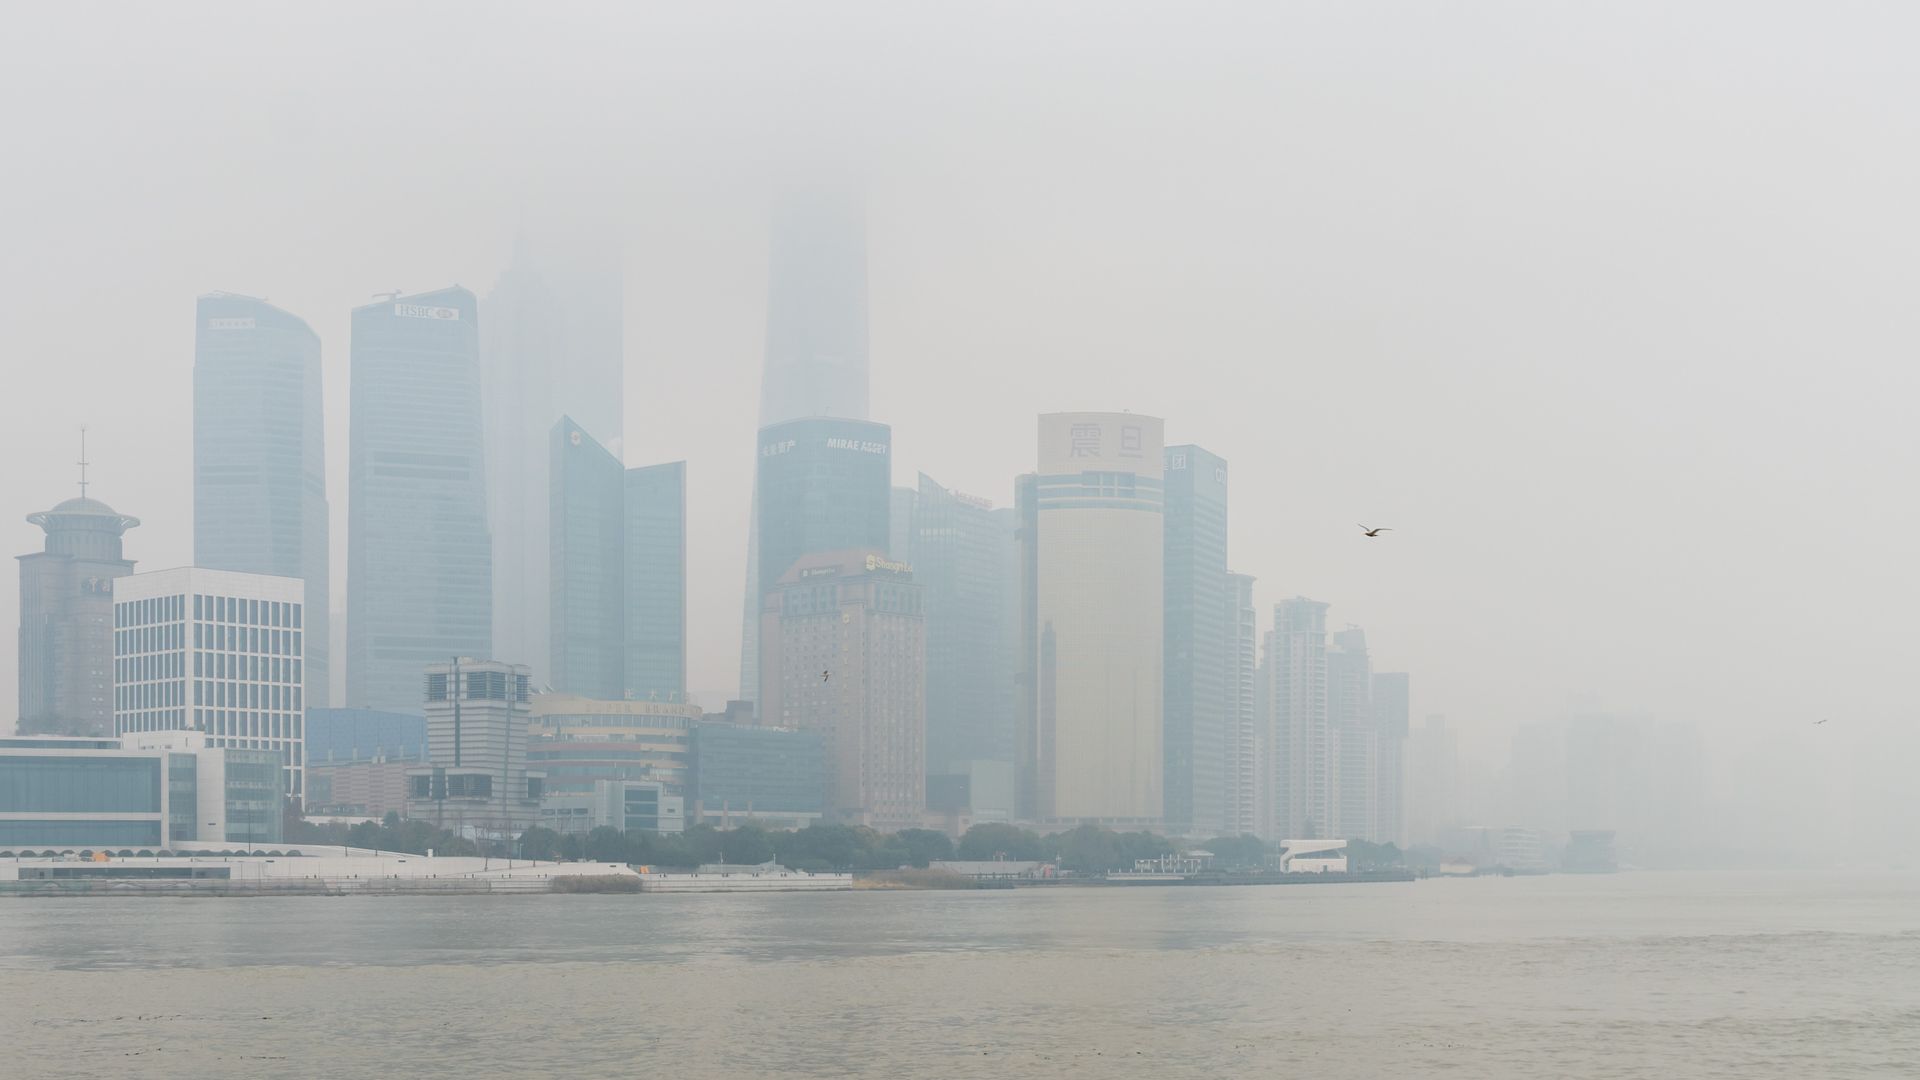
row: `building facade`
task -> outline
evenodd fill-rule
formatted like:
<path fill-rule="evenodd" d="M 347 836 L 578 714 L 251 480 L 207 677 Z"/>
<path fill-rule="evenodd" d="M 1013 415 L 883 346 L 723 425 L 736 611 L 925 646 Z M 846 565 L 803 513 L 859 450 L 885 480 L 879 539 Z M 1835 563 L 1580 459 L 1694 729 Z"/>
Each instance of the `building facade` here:
<path fill-rule="evenodd" d="M 1328 830 L 1332 836 L 1378 843 L 1378 741 L 1371 697 L 1372 671 L 1364 631 L 1354 626 L 1333 633 L 1327 653 L 1327 711 L 1334 751 L 1337 756 L 1336 772 L 1338 788 L 1334 803 L 1337 813 Z"/>
<path fill-rule="evenodd" d="M 684 702 L 686 698 L 686 629 L 687 607 L 686 538 L 686 462 L 678 461 L 627 469 L 625 475 L 625 597 L 624 690 L 636 700 Z"/>
<path fill-rule="evenodd" d="M 15 853 L 139 849 L 151 852 L 181 846 L 246 845 L 249 849 L 282 841 L 283 770 L 274 751 L 216 747 L 197 732 L 168 732 L 115 738 L 53 737 L 0 738 L 0 849 Z"/>
<path fill-rule="evenodd" d="M 549 522 L 551 642 L 548 683 L 558 692 L 608 700 L 621 698 L 625 689 L 626 561 L 625 471 L 619 459 L 603 447 L 569 417 L 562 417 L 550 431 L 549 454 L 551 465 Z"/>
<path fill-rule="evenodd" d="M 1269 840 L 1331 838 L 1338 811 L 1338 756 L 1333 731 L 1328 721 L 1325 603 L 1298 597 L 1277 603 L 1267 648 L 1270 796 Z"/>
<path fill-rule="evenodd" d="M 597 227 L 579 230 L 547 229 L 540 237 L 517 236 L 508 267 L 485 298 L 481 346 L 488 521 L 492 547 L 492 653 L 530 663 L 536 682 L 551 682 L 546 666 L 550 641 L 549 459 L 546 451 L 551 430 L 563 415 L 599 444 L 616 446 L 623 433 L 623 279 L 618 250 L 606 239 L 612 231 Z"/>
<path fill-rule="evenodd" d="M 1120 827 L 1160 827 L 1164 812 L 1163 676 L 1164 578 L 1163 422 L 1156 418 L 1124 413 L 1043 414 L 1039 423 L 1039 471 L 1021 484 L 1024 607 L 1023 692 L 1030 693 L 1022 734 L 1024 803 L 1040 821 L 1102 821 Z"/>
<path fill-rule="evenodd" d="M 1376 672 L 1373 676 L 1371 692 L 1377 756 L 1376 787 L 1377 797 L 1376 822 L 1379 841 L 1407 847 L 1405 762 L 1409 729 L 1410 703 L 1410 675 L 1403 672 Z"/>
<path fill-rule="evenodd" d="M 426 722 L 422 714 L 346 708 L 316 708 L 308 707 L 304 734 L 306 759 L 310 767 L 328 763 L 363 761 L 379 758 L 425 761 L 427 752 Z"/>
<path fill-rule="evenodd" d="M 273 751 L 286 774 L 282 788 L 296 802 L 304 800 L 305 583 L 299 579 L 201 568 L 180 568 L 130 575 L 114 582 L 115 733 L 124 737 L 171 731 L 200 732 L 212 747 Z"/>
<path fill-rule="evenodd" d="M 355 309 L 352 314 L 351 401 L 349 461 L 346 706 L 403 711 L 418 707 L 421 670 L 455 656 L 486 656 L 492 654 L 492 571 L 482 430 L 477 308 L 472 292 L 455 287 L 431 293 L 393 298 Z"/>
<path fill-rule="evenodd" d="M 915 578 L 923 587 L 926 614 L 928 770 L 933 774 L 965 772 L 970 761 L 1014 762 L 1015 751 L 1014 650 L 1007 638 L 1014 621 L 1007 608 L 1018 592 L 1007 587 L 1007 574 L 1017 567 L 1017 530 L 1011 515 L 995 510 L 988 500 L 951 490 L 920 473 L 913 503 L 908 560 Z"/>
<path fill-rule="evenodd" d="M 1228 479 L 1226 460 L 1200 447 L 1183 444 L 1165 450 L 1164 575 L 1164 743 L 1165 824 L 1171 835 L 1219 836 L 1226 820 L 1226 768 L 1228 753 L 1228 682 L 1232 630 L 1227 561 Z"/>
<path fill-rule="evenodd" d="M 926 672 L 923 594 L 906 565 L 888 561 L 877 549 L 806 556 L 787 569 L 767 597 L 763 633 L 761 718 L 768 724 L 819 733 L 826 742 L 828 762 L 827 811 L 837 820 L 887 831 L 919 826 L 925 806 L 926 756 Z"/>
<path fill-rule="evenodd" d="M 624 831 L 642 831 L 658 833 L 679 833 L 685 830 L 684 797 L 667 793 L 664 784 L 646 781 L 600 780 L 593 782 L 585 791 L 547 792 L 542 797 L 540 811 L 542 825 L 556 832 L 583 836 L 597 828 L 608 827 Z"/>
<path fill-rule="evenodd" d="M 750 555 L 756 565 L 749 582 L 748 601 L 757 619 L 766 594 L 795 560 L 806 554 L 857 549 L 887 552 L 892 519 L 890 429 L 885 425 L 850 419 L 813 416 L 766 426 L 759 432 L 753 512 L 755 532 Z M 744 681 L 760 664 L 757 620 L 743 638 L 743 698 L 757 701 L 764 680 Z"/>
<path fill-rule="evenodd" d="M 304 644 L 305 698 L 313 706 L 325 706 L 330 699 L 329 512 L 326 490 L 320 341 L 305 321 L 259 299 L 217 292 L 198 298 L 194 375 L 194 566 L 301 579 L 310 602 Z"/>
<path fill-rule="evenodd" d="M 1257 614 L 1253 593 L 1255 578 L 1249 574 L 1229 574 L 1228 605 L 1232 634 L 1228 644 L 1225 764 L 1223 770 L 1223 811 L 1222 836 L 1258 835 L 1263 831 L 1259 795 L 1262 771 L 1258 719 L 1258 637 Z"/>
<path fill-rule="evenodd" d="M 571 695 L 541 693 L 532 698 L 532 727 L 528 753 L 531 767 L 544 774 L 544 788 L 550 793 L 582 793 L 601 780 L 646 781 L 663 784 L 668 795 L 683 796 L 688 792 L 692 754 L 692 732 L 704 715 L 697 706 L 660 701 L 626 700 L 597 700 Z"/>
<path fill-rule="evenodd" d="M 820 732 L 704 719 L 695 730 L 692 794 L 694 819 L 729 828 L 740 821 L 758 821 L 777 828 L 803 828 L 823 818 L 827 805 L 828 764 L 825 738 Z"/>
<path fill-rule="evenodd" d="M 428 764 L 424 715 L 341 708 L 310 708 L 306 711 L 304 732 L 306 764 L 307 812 L 380 818 L 389 812 L 404 813 L 407 788 L 407 770 Z"/>
<path fill-rule="evenodd" d="M 123 557 L 122 534 L 140 522 L 84 495 L 79 496 L 26 519 L 47 533 L 43 551 L 20 556 L 20 624 L 18 642 L 18 724 L 20 732 L 91 736 L 110 736 L 114 729 L 114 667 L 113 580 L 133 573 L 134 562 Z"/>
<path fill-rule="evenodd" d="M 676 462 L 631 469 L 565 416 L 553 429 L 549 452 L 553 464 L 549 537 L 550 562 L 551 686 L 558 692 L 608 700 L 682 701 L 685 693 L 685 462 Z"/>
<path fill-rule="evenodd" d="M 527 768 L 530 717 L 530 669 L 526 665 L 462 658 L 425 667 L 425 710 L 430 765 L 410 769 L 406 816 L 467 835 L 512 838 L 539 821 L 539 803 L 544 790 L 543 777 Z"/>

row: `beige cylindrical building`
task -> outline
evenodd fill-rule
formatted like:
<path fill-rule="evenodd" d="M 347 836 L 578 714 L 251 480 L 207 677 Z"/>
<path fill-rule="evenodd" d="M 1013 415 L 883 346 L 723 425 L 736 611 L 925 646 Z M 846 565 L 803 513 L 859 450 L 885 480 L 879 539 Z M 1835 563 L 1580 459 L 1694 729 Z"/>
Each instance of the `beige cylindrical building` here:
<path fill-rule="evenodd" d="M 1022 756 L 1031 762 L 1033 814 L 1044 821 L 1093 820 L 1134 827 L 1158 823 L 1163 818 L 1163 420 L 1129 413 L 1065 413 L 1040 416 L 1038 470 L 1032 479 L 1028 527 L 1033 691 L 1031 745 Z"/>

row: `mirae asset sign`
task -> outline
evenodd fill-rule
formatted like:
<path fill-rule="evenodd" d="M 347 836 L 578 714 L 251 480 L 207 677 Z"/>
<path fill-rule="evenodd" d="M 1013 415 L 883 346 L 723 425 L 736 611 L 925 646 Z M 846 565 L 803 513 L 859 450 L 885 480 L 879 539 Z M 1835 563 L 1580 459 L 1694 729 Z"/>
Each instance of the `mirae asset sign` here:
<path fill-rule="evenodd" d="M 888 443 L 837 437 L 829 437 L 823 441 L 826 448 L 885 455 L 890 451 Z M 773 457 L 785 454 L 795 449 L 798 445 L 797 440 L 788 439 L 762 445 L 760 451 L 761 457 Z"/>
<path fill-rule="evenodd" d="M 876 454 L 885 454 L 889 452 L 889 445 L 884 442 L 870 441 L 838 437 L 830 437 L 825 440 L 826 447 L 830 449 L 841 449 Z"/>

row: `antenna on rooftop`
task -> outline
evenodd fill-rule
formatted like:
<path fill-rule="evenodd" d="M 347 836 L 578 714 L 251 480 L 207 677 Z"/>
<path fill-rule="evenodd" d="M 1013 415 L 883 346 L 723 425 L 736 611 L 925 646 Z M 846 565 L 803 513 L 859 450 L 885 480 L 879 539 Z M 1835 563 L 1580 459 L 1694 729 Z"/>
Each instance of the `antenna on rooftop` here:
<path fill-rule="evenodd" d="M 88 483 L 86 470 L 88 466 L 86 451 L 86 427 L 83 423 L 80 428 L 80 458 L 77 463 L 80 470 L 79 489 L 81 498 L 85 498 Z"/>

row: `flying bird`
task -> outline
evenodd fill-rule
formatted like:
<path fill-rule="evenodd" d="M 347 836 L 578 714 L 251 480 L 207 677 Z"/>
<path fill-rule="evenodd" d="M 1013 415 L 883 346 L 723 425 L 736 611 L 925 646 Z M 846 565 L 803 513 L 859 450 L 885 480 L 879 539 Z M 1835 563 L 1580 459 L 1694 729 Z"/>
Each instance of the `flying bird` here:
<path fill-rule="evenodd" d="M 1819 726 L 1828 723 L 1828 719 L 1821 719 L 1813 722 L 1814 726 Z"/>
<path fill-rule="evenodd" d="M 823 683 L 828 681 L 830 678 L 830 670 L 823 670 L 821 674 Z"/>
<path fill-rule="evenodd" d="M 1370 527 L 1363 525 L 1356 526 L 1361 528 L 1366 537 L 1377 537 L 1381 532 L 1392 531 L 1389 527 Z"/>

